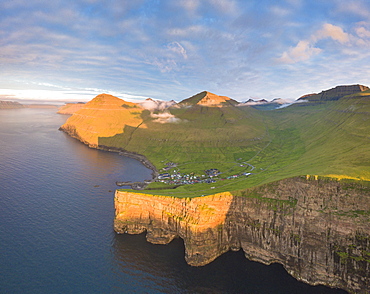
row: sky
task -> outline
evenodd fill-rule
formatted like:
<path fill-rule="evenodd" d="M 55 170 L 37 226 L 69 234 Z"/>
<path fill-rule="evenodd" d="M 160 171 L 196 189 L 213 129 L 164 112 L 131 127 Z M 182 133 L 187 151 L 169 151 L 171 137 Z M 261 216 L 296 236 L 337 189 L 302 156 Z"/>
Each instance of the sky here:
<path fill-rule="evenodd" d="M 54 101 L 87 101 L 102 93 L 108 93 L 129 101 L 137 101 L 150 97 L 155 99 L 180 101 L 204 90 L 238 100 L 279 98 L 294 100 L 305 94 L 319 92 L 339 85 L 360 84 L 370 86 L 370 1 L 366 0 L 280 0 L 275 1 L 259 0 L 122 0 L 118 1 L 78 0 L 1 0 L 0 5 L 0 99 L 32 99 Z"/>

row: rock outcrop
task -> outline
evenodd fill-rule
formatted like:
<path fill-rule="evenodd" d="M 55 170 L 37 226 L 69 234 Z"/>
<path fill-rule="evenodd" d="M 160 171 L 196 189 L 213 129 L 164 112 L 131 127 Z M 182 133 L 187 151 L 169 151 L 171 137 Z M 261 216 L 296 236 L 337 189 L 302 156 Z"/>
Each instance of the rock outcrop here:
<path fill-rule="evenodd" d="M 370 187 L 367 182 L 344 181 L 296 177 L 235 193 L 228 192 L 197 198 L 177 198 L 119 191 L 115 194 L 115 203 L 116 215 L 114 224 L 115 230 L 119 233 L 137 234 L 147 231 L 147 241 L 158 244 L 166 244 L 179 235 L 184 241 L 186 262 L 194 266 L 201 266 L 210 262 L 226 251 L 243 249 L 247 258 L 267 264 L 277 262 L 283 264 L 287 271 L 298 279 L 311 284 L 323 284 L 357 293 L 366 293 L 370 287 Z"/>

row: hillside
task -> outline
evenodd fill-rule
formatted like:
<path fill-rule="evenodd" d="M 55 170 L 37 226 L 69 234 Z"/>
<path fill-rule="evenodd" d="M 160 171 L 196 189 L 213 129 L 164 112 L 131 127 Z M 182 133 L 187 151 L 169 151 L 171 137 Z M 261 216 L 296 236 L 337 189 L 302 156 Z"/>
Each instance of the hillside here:
<path fill-rule="evenodd" d="M 139 129 L 127 126 L 124 132 L 113 137 L 99 137 L 99 145 L 118 147 L 147 156 L 159 170 L 164 167 L 166 162 L 175 162 L 183 173 L 201 173 L 216 166 L 225 170 L 229 169 L 230 165 L 235 165 L 235 156 L 242 157 L 243 153 L 247 157 L 255 152 L 257 145 L 261 145 L 266 140 L 264 123 L 260 115 L 253 109 L 243 110 L 235 106 L 225 107 L 207 107 L 197 104 L 189 107 L 170 108 L 163 112 L 152 113 L 147 110 L 143 111 L 141 115 L 145 128 Z"/>
<path fill-rule="evenodd" d="M 110 137 L 120 133 L 124 132 L 124 128 L 130 126 L 135 128 L 139 126 L 142 122 L 140 115 L 143 108 L 136 104 L 130 102 L 126 102 L 116 97 L 106 94 L 102 94 L 97 96 L 72 115 L 60 129 L 68 133 L 73 137 L 77 138 L 91 147 L 98 147 L 98 138 L 103 136 Z"/>
<path fill-rule="evenodd" d="M 57 113 L 62 114 L 70 115 L 74 113 L 82 108 L 83 108 L 85 103 L 66 103 L 66 104 L 60 107 L 59 108 Z"/>
<path fill-rule="evenodd" d="M 370 180 L 370 115 L 370 101 L 365 90 L 359 94 L 342 97 L 338 100 L 324 100 L 319 103 L 300 103 L 281 109 L 266 111 L 259 111 L 247 106 L 240 107 L 227 102 L 233 100 L 207 92 L 200 93 L 182 101 L 174 107 L 170 107 L 161 111 L 151 111 L 109 95 L 99 95 L 72 116 L 61 128 L 91 146 L 102 148 L 116 148 L 144 155 L 153 163 L 161 175 L 162 180 L 149 184 L 147 193 L 170 195 L 178 197 L 192 197 L 242 189 L 287 178 L 306 174 L 326 177 L 347 178 L 362 180 Z M 338 92 L 338 87 L 326 92 Z M 205 106 L 205 100 L 215 101 Z"/>

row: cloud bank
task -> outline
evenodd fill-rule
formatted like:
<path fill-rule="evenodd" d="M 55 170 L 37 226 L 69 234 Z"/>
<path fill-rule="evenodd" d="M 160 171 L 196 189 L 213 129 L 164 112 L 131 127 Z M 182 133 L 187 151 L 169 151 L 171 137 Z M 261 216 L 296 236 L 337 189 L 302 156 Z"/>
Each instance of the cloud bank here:
<path fill-rule="evenodd" d="M 48 99 L 64 97 L 79 101 L 91 99 L 96 92 L 88 89 L 100 89 L 124 99 L 137 99 L 141 97 L 153 97 L 157 99 L 178 101 L 205 90 L 243 101 L 251 97 L 293 99 L 311 92 L 316 92 L 341 84 L 361 83 L 369 86 L 370 66 L 370 2 L 363 0 L 342 1 L 334 0 L 319 2 L 292 0 L 269 2 L 264 1 L 220 0 L 107 1 L 68 0 L 42 1 L 13 0 L 0 2 L 0 83 L 1 95 L 13 95 L 24 98 L 41 97 Z"/>

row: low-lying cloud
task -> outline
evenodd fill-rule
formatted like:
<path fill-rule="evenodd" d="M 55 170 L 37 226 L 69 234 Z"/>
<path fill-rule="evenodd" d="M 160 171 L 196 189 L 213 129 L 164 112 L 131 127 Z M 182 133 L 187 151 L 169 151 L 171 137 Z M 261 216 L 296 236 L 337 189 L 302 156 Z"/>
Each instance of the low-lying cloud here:
<path fill-rule="evenodd" d="M 170 107 L 175 105 L 177 103 L 174 101 L 165 101 L 149 99 L 147 99 L 144 101 L 139 103 L 143 108 L 148 110 L 152 112 L 155 111 L 163 111 Z"/>
<path fill-rule="evenodd" d="M 182 120 L 178 118 L 177 118 L 172 114 L 167 111 L 165 111 L 165 112 L 157 114 L 151 113 L 151 117 L 153 118 L 157 118 L 153 121 L 155 122 L 162 123 L 162 124 L 167 123 L 180 123 Z"/>

